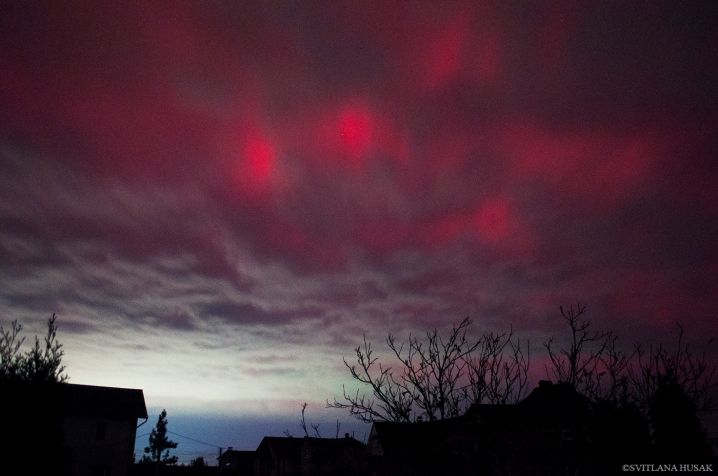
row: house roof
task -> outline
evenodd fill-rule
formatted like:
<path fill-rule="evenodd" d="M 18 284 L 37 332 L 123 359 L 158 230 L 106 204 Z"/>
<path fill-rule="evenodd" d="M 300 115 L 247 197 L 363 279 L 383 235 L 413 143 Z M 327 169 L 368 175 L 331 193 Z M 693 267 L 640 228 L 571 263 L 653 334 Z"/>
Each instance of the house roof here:
<path fill-rule="evenodd" d="M 83 416 L 107 418 L 148 418 L 143 392 L 141 389 L 132 389 L 72 384 L 66 383 L 40 383 L 10 380 L 0 380 L 0 390 L 3 395 L 17 402 L 29 403 L 34 402 L 56 403 L 59 414 L 64 415 Z"/>
<path fill-rule="evenodd" d="M 343 438 L 304 438 L 304 444 L 316 451 L 333 452 L 352 448 L 362 450 L 366 448 L 365 444 L 353 438 L 347 437 Z"/>
<path fill-rule="evenodd" d="M 550 381 L 540 381 L 539 386 L 534 388 L 530 394 L 516 404 L 499 405 L 495 404 L 472 404 L 464 416 L 468 421 L 475 423 L 493 425 L 506 423 L 512 421 L 520 421 L 524 423 L 539 423 L 543 421 L 574 420 L 585 417 L 588 413 L 590 400 L 576 391 L 571 385 L 561 382 L 555 384 Z"/>
<path fill-rule="evenodd" d="M 257 448 L 256 453 L 259 454 L 270 451 L 280 455 L 285 458 L 298 460 L 301 456 L 301 449 L 304 442 L 304 438 L 280 437 L 264 437 Z"/>
<path fill-rule="evenodd" d="M 127 418 L 148 418 L 143 391 L 139 389 L 135 389 L 67 384 L 62 383 L 65 409 L 68 414 L 104 417 Z"/>
<path fill-rule="evenodd" d="M 541 381 L 537 387 L 524 399 L 516 405 L 523 421 L 527 423 L 537 423 L 543 421 L 552 421 L 569 420 L 573 421 L 587 417 L 591 400 L 576 391 L 571 385 L 561 382 L 553 384 L 549 381 Z"/>

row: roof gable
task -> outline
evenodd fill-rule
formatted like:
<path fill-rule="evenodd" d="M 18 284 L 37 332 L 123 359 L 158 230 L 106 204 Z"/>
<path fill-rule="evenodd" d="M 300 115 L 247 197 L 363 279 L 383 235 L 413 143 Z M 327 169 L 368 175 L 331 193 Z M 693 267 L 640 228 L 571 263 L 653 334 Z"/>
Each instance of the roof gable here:
<path fill-rule="evenodd" d="M 85 416 L 90 417 L 127 419 L 148 418 L 143 391 L 139 389 L 131 389 L 61 383 L 42 383 L 8 380 L 0 380 L 0 390 L 4 396 L 19 402 L 52 402 L 56 404 L 57 413 L 63 416 Z"/>

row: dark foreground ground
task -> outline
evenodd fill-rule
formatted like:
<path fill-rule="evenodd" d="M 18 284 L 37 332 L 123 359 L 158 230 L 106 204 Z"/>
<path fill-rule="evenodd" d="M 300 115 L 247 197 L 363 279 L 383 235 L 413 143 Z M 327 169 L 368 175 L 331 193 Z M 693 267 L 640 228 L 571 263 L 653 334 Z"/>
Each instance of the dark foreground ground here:
<path fill-rule="evenodd" d="M 177 465 L 179 466 L 165 466 L 160 469 L 160 476 L 212 476 L 219 475 L 219 466 L 214 466 L 194 467 Z M 133 467 L 133 476 L 156 476 L 156 468 L 154 465 L 142 464 L 135 464 Z"/>

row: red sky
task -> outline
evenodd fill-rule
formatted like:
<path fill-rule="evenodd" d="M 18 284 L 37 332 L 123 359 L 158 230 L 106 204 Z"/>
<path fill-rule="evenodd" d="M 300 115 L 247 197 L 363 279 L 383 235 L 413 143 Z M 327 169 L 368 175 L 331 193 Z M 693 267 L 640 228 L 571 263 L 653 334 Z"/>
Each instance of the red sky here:
<path fill-rule="evenodd" d="M 152 406 L 174 397 L 196 411 L 209 401 L 253 401 L 254 411 L 279 412 L 304 399 L 321 402 L 339 387 L 342 355 L 349 355 L 361 337 L 447 326 L 471 315 L 478 330 L 505 330 L 512 324 L 540 355 L 544 338 L 560 330 L 559 305 L 585 301 L 595 326 L 615 330 L 627 340 L 666 338 L 680 321 L 690 335 L 704 337 L 717 331 L 718 284 L 718 38 L 716 6 L 710 3 L 627 2 L 207 2 L 126 2 L 121 6 L 10 3 L 0 6 L 0 294 L 3 324 L 15 318 L 40 331 L 43 320 L 56 311 L 73 382 L 143 387 Z M 198 382 L 191 397 L 160 377 Z M 241 391 L 207 369 L 230 368 Z M 162 371 L 168 361 L 176 367 L 167 377 Z M 327 383 L 308 385 L 320 373 Z"/>

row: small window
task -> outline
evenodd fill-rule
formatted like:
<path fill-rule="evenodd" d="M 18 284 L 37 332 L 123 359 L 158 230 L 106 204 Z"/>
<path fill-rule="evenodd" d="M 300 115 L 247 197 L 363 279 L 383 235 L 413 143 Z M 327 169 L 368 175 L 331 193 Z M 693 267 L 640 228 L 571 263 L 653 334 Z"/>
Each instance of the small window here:
<path fill-rule="evenodd" d="M 570 429 L 565 429 L 561 431 L 561 436 L 564 441 L 572 441 L 572 433 Z"/>
<path fill-rule="evenodd" d="M 104 441 L 106 437 L 106 434 L 107 426 L 106 422 L 99 422 L 97 423 L 96 432 L 96 438 L 95 436 L 96 441 Z"/>

